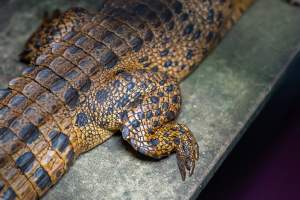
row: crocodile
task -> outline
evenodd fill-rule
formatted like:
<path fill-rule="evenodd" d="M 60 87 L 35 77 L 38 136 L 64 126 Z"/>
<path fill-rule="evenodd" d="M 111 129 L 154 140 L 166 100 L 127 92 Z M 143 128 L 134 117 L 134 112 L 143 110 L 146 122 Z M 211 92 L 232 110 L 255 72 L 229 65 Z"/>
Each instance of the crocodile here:
<path fill-rule="evenodd" d="M 176 122 L 176 118 L 180 112 L 182 98 L 179 83 L 193 71 L 214 48 L 254 0 L 107 0 L 97 12 L 90 12 L 82 8 L 72 8 L 64 12 L 56 11 L 50 16 L 46 17 L 38 29 L 28 40 L 19 58 L 28 65 L 19 77 L 12 79 L 6 88 L 0 90 L 0 199 L 32 200 L 41 198 L 53 185 L 58 182 L 80 155 L 103 143 L 118 131 L 122 136 L 138 153 L 157 159 L 176 153 L 177 163 L 182 179 L 193 174 L 196 162 L 199 158 L 199 148 L 195 137 L 186 125 Z"/>

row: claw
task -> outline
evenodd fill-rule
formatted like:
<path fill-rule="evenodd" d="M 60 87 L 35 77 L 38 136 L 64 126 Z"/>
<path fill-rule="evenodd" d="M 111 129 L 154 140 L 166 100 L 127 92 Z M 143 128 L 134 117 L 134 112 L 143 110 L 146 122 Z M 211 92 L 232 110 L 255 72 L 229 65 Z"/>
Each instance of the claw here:
<path fill-rule="evenodd" d="M 176 155 L 177 153 L 177 161 L 178 165 L 182 178 L 183 182 L 185 180 L 187 171 L 189 176 L 192 176 L 194 172 L 195 167 L 195 163 L 199 158 L 199 147 L 196 140 L 190 131 L 188 131 L 180 137 L 180 144 L 178 145 Z"/>
<path fill-rule="evenodd" d="M 181 176 L 183 181 L 185 181 L 186 176 L 186 172 L 183 160 L 185 158 L 180 157 L 180 155 L 178 154 L 176 154 L 177 160 L 177 162 Z"/>
<path fill-rule="evenodd" d="M 199 150 L 199 145 L 196 143 L 195 142 L 196 148 L 196 154 L 195 157 L 197 161 L 199 158 L 200 153 Z"/>
<path fill-rule="evenodd" d="M 189 172 L 189 176 L 192 176 L 194 172 L 195 166 L 195 162 L 192 162 L 192 166 Z"/>
<path fill-rule="evenodd" d="M 185 165 L 187 170 L 190 171 L 192 167 L 192 162 L 190 160 L 186 160 L 186 161 Z"/>

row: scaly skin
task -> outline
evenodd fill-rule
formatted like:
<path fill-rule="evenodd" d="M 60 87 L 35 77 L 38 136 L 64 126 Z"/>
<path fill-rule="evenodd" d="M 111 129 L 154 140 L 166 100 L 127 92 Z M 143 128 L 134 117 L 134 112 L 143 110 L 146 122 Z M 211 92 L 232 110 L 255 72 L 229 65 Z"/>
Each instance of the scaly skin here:
<path fill-rule="evenodd" d="M 187 173 L 192 176 L 199 153 L 197 141 L 187 127 L 174 121 L 179 113 L 181 105 L 181 97 L 178 83 L 188 75 L 207 55 L 253 0 L 168 0 L 130 0 L 126 1 L 107 0 L 102 8 L 95 14 L 79 8 L 71 9 L 63 13 L 56 12 L 51 18 L 45 18 L 44 22 L 28 41 L 20 58 L 31 65 L 25 69 L 22 76 L 10 81 L 8 89 L 0 90 L 0 199 L 37 199 L 59 180 L 78 156 L 109 139 L 116 132 L 121 130 L 123 138 L 131 144 L 134 149 L 141 153 L 154 158 L 160 158 L 176 152 L 178 164 L 183 181 Z"/>

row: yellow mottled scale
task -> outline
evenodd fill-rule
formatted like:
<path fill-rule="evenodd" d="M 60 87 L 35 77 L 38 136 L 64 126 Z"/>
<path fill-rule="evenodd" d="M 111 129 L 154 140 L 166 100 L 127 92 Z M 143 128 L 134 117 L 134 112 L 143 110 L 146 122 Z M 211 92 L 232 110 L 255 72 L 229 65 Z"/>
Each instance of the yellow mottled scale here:
<path fill-rule="evenodd" d="M 186 125 L 176 123 L 175 120 L 180 111 L 181 101 L 179 82 L 191 72 L 194 66 L 199 64 L 215 46 L 253 0 L 123 0 L 106 0 L 102 8 L 94 14 L 80 8 L 74 8 L 62 13 L 56 11 L 51 17 L 47 17 L 37 31 L 31 36 L 21 57 L 24 62 L 32 64 L 23 71 L 22 76 L 10 81 L 8 89 L 0 90 L 0 199 L 36 199 L 42 196 L 50 187 L 56 183 L 80 154 L 89 150 L 109 139 L 117 131 L 121 131 L 123 139 L 129 142 L 136 151 L 155 158 L 160 158 L 173 152 L 177 154 L 178 166 L 183 179 L 188 175 L 192 175 L 199 154 L 196 140 Z"/>

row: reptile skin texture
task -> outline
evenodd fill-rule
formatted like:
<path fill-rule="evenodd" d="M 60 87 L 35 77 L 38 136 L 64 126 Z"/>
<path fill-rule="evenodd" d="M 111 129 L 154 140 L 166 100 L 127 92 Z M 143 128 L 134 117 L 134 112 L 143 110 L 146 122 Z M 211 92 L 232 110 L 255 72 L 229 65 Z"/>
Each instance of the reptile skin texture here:
<path fill-rule="evenodd" d="M 81 8 L 73 8 L 63 13 L 57 11 L 50 17 L 46 17 L 40 27 L 29 39 L 20 59 L 29 65 L 20 76 L 10 81 L 8 88 L 0 90 L 0 199 L 11 200 L 26 200 L 39 199 L 65 174 L 77 157 L 107 140 L 115 133 L 120 131 L 123 138 L 138 152 L 154 158 L 160 158 L 176 152 L 178 166 L 183 180 L 193 174 L 195 164 L 199 157 L 199 149 L 195 138 L 188 127 L 175 121 L 180 111 L 181 99 L 179 84 L 210 52 L 253 0 L 107 0 L 97 12 L 91 13 Z"/>

